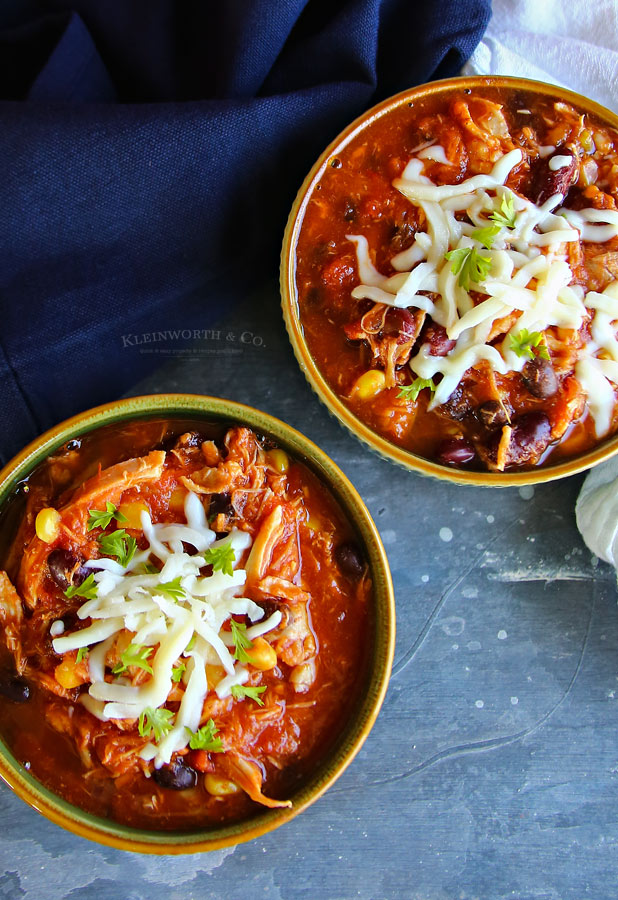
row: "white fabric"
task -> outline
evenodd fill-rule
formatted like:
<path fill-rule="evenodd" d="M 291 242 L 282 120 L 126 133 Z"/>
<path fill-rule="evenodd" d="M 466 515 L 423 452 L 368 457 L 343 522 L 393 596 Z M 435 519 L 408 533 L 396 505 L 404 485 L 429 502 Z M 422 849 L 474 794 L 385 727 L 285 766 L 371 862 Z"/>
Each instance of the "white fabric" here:
<path fill-rule="evenodd" d="M 618 3 L 614 0 L 590 0 L 586 2 L 547 0 L 494 0 L 492 18 L 485 36 L 462 72 L 466 74 L 492 74 L 520 76 L 562 85 L 586 96 L 618 112 L 618 95 L 615 90 L 618 79 Z"/>

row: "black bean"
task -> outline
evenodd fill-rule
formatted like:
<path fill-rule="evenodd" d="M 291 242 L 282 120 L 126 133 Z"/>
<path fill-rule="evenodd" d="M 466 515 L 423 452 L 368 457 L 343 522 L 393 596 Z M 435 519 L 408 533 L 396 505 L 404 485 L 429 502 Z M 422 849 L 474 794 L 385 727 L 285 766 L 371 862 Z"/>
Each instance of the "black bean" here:
<path fill-rule="evenodd" d="M 4 672 L 0 674 L 0 694 L 10 700 L 16 703 L 23 703 L 29 700 L 30 696 L 30 688 L 28 684 L 24 679 L 12 674 Z"/>
<path fill-rule="evenodd" d="M 522 372 L 522 379 L 528 391 L 537 398 L 544 399 L 554 395 L 558 389 L 558 381 L 552 365 L 550 361 L 539 356 L 534 359 L 527 362 Z"/>
<path fill-rule="evenodd" d="M 476 455 L 473 447 L 465 438 L 452 438 L 443 440 L 438 448 L 436 455 L 437 461 L 445 465 L 454 466 L 462 466 L 472 461 Z"/>
<path fill-rule="evenodd" d="M 82 583 L 89 571 L 80 566 L 76 569 L 81 561 L 74 553 L 62 548 L 57 548 L 49 554 L 47 560 L 48 568 L 51 576 L 53 579 L 64 592 L 71 584 L 78 585 Z"/>
<path fill-rule="evenodd" d="M 230 494 L 226 493 L 215 493 L 210 496 L 210 500 L 208 512 L 209 518 L 219 514 L 230 515 L 234 515 L 234 510 L 232 506 Z"/>
<path fill-rule="evenodd" d="M 177 790 L 184 790 L 189 789 L 195 786 L 197 782 L 197 772 L 192 768 L 183 762 L 182 758 L 178 758 L 169 764 L 153 770 L 153 780 L 160 786 L 168 789 Z"/>
<path fill-rule="evenodd" d="M 363 574 L 365 567 L 362 554 L 360 549 L 356 543 L 352 541 L 348 541 L 341 544 L 335 549 L 334 554 L 335 559 L 342 573 L 349 578 L 353 580 L 358 580 Z"/>
<path fill-rule="evenodd" d="M 494 400 L 490 400 L 480 405 L 476 410 L 476 415 L 480 422 L 487 427 L 500 426 L 506 424 L 508 420 L 507 412 L 502 404 L 498 401 Z"/>
<path fill-rule="evenodd" d="M 352 222 L 356 220 L 357 216 L 357 207 L 349 198 L 346 202 L 343 216 L 344 220 L 348 222 Z"/>

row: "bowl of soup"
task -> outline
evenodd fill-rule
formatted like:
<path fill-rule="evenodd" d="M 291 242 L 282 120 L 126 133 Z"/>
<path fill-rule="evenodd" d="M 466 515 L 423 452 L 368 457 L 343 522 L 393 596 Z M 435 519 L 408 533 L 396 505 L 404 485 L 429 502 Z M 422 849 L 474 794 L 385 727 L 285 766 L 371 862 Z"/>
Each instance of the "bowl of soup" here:
<path fill-rule="evenodd" d="M 263 413 L 228 401 L 186 394 L 134 398 L 100 407 L 62 423 L 32 443 L 0 472 L 0 776 L 28 803 L 55 822 L 80 835 L 123 849 L 156 853 L 179 853 L 213 849 L 247 840 L 283 824 L 320 796 L 354 758 L 373 724 L 386 691 L 394 646 L 394 604 L 387 561 L 376 529 L 356 490 L 328 457 L 299 432 Z"/>
<path fill-rule="evenodd" d="M 545 481 L 583 470 L 617 451 L 618 314 L 618 117 L 595 103 L 564 89 L 518 78 L 474 76 L 434 82 L 397 95 L 362 115 L 329 145 L 306 178 L 291 211 L 282 251 L 281 286 L 285 321 L 298 362 L 319 397 L 343 424 L 375 451 L 416 472 L 470 484 L 511 485 Z"/>

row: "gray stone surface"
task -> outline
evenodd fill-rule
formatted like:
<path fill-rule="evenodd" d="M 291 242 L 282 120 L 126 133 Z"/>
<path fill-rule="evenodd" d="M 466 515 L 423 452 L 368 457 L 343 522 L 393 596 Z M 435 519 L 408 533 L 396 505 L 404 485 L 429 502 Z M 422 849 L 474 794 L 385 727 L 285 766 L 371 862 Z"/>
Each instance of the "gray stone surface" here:
<path fill-rule="evenodd" d="M 322 898 L 405 898 L 409 900 L 584 900 L 609 900 L 618 896 L 618 737 L 615 720 L 618 697 L 618 616 L 615 573 L 591 557 L 576 530 L 573 511 L 580 477 L 530 489 L 491 490 L 459 487 L 413 476 L 370 454 L 332 419 L 310 391 L 293 358 L 279 314 L 276 286 L 248 301 L 240 312 L 192 349 L 185 343 L 149 345 L 148 349 L 174 350 L 162 369 L 133 392 L 186 391 L 224 396 L 260 407 L 302 430 L 338 462 L 360 490 L 381 532 L 390 559 L 396 591 L 398 634 L 393 676 L 383 711 L 358 758 L 325 797 L 292 822 L 259 840 L 215 853 L 184 857 L 149 858 L 103 848 L 67 834 L 26 807 L 5 787 L 0 785 L 0 898 L 35 900 L 189 900 L 195 898 L 288 900 Z"/>

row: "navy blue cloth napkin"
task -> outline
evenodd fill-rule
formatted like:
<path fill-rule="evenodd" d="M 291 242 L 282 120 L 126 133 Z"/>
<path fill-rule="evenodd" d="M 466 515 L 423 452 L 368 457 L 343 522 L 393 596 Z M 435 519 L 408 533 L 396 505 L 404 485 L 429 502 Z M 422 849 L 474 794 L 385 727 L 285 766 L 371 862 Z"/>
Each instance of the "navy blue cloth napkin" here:
<path fill-rule="evenodd" d="M 348 121 L 385 96 L 424 81 L 457 73 L 482 36 L 490 15 L 490 0 L 343 0 L 337 3 L 314 0 L 73 0 L 15 0 L 0 11 L 0 263 L 0 454 L 6 459 L 44 428 L 77 411 L 118 396 L 162 360 L 140 341 L 148 334 L 208 329 L 231 303 L 274 273 L 287 212 L 300 182 L 319 153 Z"/>

